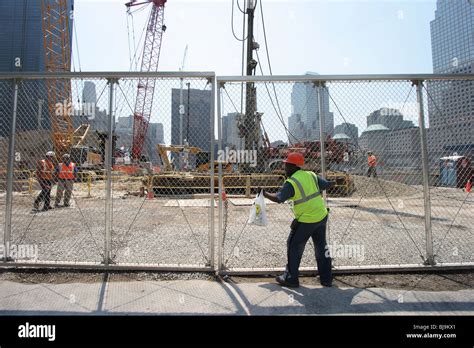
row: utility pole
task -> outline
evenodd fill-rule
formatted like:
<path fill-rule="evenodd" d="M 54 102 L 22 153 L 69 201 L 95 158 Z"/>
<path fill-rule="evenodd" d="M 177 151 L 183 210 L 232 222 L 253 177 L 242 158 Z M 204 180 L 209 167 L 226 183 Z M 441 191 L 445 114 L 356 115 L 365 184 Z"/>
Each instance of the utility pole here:
<path fill-rule="evenodd" d="M 260 123 L 261 113 L 256 113 L 256 89 L 253 82 L 246 82 L 246 106 L 245 113 L 242 120 L 239 123 L 239 134 L 241 138 L 245 138 L 245 150 L 257 150 L 259 144 L 260 132 Z M 246 76 L 253 76 L 258 63 L 253 57 L 253 51 L 259 48 L 258 43 L 254 42 L 254 37 L 253 33 L 254 27 L 254 17 L 256 5 L 256 0 L 248 0 L 248 3 L 246 13 L 248 17 L 247 26 L 248 30 L 247 37 L 247 55 Z"/>
<path fill-rule="evenodd" d="M 189 145 L 189 135 L 190 117 L 190 82 L 187 82 L 186 84 L 188 89 L 187 92 L 187 121 L 186 136 L 186 140 L 187 144 L 185 145 Z"/>
<path fill-rule="evenodd" d="M 179 145 L 183 145 L 183 116 L 185 112 L 183 102 L 183 78 L 181 78 L 180 84 L 179 107 Z M 183 58 L 182 64 L 179 71 L 181 72 L 184 70 L 185 62 L 187 54 L 188 49 L 188 45 L 186 45 L 184 53 Z"/>

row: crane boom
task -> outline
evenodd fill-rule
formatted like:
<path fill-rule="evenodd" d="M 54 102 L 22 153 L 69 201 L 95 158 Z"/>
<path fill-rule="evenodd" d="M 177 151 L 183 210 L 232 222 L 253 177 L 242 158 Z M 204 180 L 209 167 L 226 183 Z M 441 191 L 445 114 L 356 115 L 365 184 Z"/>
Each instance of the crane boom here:
<path fill-rule="evenodd" d="M 132 159 L 140 160 L 151 115 L 155 85 L 155 78 L 142 77 L 144 78 L 139 78 L 137 92 L 133 121 L 133 131 L 132 154 Z M 149 0 L 153 5 L 148 21 L 143 51 L 141 66 L 141 72 L 157 72 L 162 40 L 162 36 L 167 27 L 163 24 L 164 18 L 164 6 L 167 0 Z M 138 5 L 133 1 L 126 4 L 127 7 Z"/>
<path fill-rule="evenodd" d="M 70 72 L 71 50 L 70 40 L 69 11 L 67 5 L 67 0 L 43 0 L 41 8 L 42 14 L 43 43 L 44 47 L 45 63 L 45 70 L 48 72 Z M 71 100 L 71 83 L 70 79 L 46 79 L 45 82 L 46 87 L 49 113 L 51 121 L 53 146 L 58 156 L 68 151 L 72 145 L 74 132 L 71 117 L 69 113 Z M 65 107 L 57 108 L 58 104 Z"/>

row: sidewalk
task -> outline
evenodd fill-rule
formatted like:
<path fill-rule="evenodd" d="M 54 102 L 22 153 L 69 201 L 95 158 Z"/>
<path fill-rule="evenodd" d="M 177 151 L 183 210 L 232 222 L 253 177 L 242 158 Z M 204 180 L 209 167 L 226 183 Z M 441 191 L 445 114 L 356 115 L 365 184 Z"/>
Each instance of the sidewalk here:
<path fill-rule="evenodd" d="M 381 288 L 360 288 L 342 287 L 324 288 L 314 285 L 304 285 L 296 289 L 282 288 L 271 279 L 266 281 L 234 283 L 205 280 L 141 280 L 124 281 L 111 274 L 101 281 L 87 282 L 74 282 L 59 284 L 43 283 L 31 284 L 4 280 L 0 280 L 0 315 L 154 315 L 159 314 L 174 315 L 315 315 L 319 314 L 342 315 L 352 314 L 375 315 L 474 315 L 474 289 L 469 289 L 454 291 L 410 291 Z"/>

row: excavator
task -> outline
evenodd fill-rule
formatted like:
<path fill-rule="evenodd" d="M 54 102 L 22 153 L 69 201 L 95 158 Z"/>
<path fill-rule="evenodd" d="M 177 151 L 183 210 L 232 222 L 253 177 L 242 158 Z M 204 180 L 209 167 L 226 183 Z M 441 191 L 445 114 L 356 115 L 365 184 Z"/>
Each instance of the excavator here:
<path fill-rule="evenodd" d="M 168 152 L 179 154 L 181 153 L 194 155 L 196 159 L 196 172 L 201 173 L 209 173 L 210 169 L 210 163 L 209 153 L 203 151 L 200 148 L 191 146 L 169 145 L 163 145 L 159 144 L 155 147 L 163 164 L 162 171 L 168 172 L 173 171 L 173 166 L 171 162 L 168 157 Z M 223 171 L 227 173 L 232 172 L 232 165 L 229 163 L 223 163 Z M 214 160 L 215 172 L 219 171 L 218 170 L 218 162 Z M 187 158 L 186 154 L 184 157 Z"/>

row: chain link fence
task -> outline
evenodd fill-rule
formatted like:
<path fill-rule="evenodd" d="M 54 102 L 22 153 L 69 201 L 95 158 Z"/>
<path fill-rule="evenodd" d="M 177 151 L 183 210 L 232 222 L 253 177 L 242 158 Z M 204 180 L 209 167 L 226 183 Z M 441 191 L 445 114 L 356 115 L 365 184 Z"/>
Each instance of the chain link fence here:
<path fill-rule="evenodd" d="M 214 116 L 213 75 L 202 73 L 190 74 L 168 74 L 149 76 L 131 73 L 127 75 L 72 74 L 47 77 L 23 76 L 0 81 L 2 133 L 2 226 L 6 261 L 31 264 L 56 264 L 139 267 L 206 270 L 212 269 L 214 260 L 211 239 L 214 220 L 214 197 L 211 193 L 214 177 L 213 157 L 215 140 L 213 136 Z M 64 156 L 67 152 L 77 171 L 70 177 L 66 174 L 68 163 Z M 48 151 L 55 151 L 50 161 L 46 160 Z"/>
<path fill-rule="evenodd" d="M 311 75 L 288 77 L 216 77 L 211 73 L 162 73 L 150 75 L 135 73 L 73 73 L 53 75 L 3 75 L 0 79 L 0 206 L 4 264 L 54 265 L 164 269 L 169 270 L 267 271 L 282 268 L 286 263 L 286 244 L 293 216 L 289 204 L 277 204 L 267 200 L 268 225 L 264 227 L 248 224 L 250 207 L 259 188 L 276 193 L 286 180 L 283 162 L 289 152 L 301 152 L 305 158 L 305 167 L 333 183 L 323 196 L 330 210 L 327 231 L 329 248 L 335 269 L 387 268 L 432 265 L 472 266 L 474 245 L 472 218 L 474 211 L 470 187 L 473 171 L 473 89 L 471 77 L 449 76 L 326 77 Z M 58 175 L 63 153 L 69 153 L 78 170 L 72 183 Z M 303 255 L 302 268 L 315 269 L 314 246 L 309 242 Z M 49 180 L 41 177 L 47 151 L 55 151 Z M 43 210 L 49 192 L 51 210 Z"/>
<path fill-rule="evenodd" d="M 310 170 L 332 182 L 332 187 L 326 191 L 324 198 L 330 210 L 327 228 L 328 250 L 332 256 L 334 268 L 400 268 L 418 265 L 451 264 L 472 264 L 474 244 L 472 221 L 473 212 L 472 195 L 466 190 L 467 180 L 472 180 L 473 110 L 473 90 L 471 78 L 436 79 L 433 75 L 422 77 L 325 78 L 308 75 L 291 78 L 261 77 L 250 79 L 234 77 L 218 77 L 221 131 L 219 150 L 238 153 L 237 160 L 248 158 L 247 150 L 256 150 L 257 158 L 255 167 L 244 161 L 233 166 L 241 173 L 240 181 L 257 181 L 239 192 L 223 170 L 222 190 L 228 195 L 222 207 L 221 270 L 228 272 L 248 272 L 282 268 L 286 263 L 286 244 L 293 215 L 288 204 L 277 204 L 267 200 L 268 227 L 255 226 L 247 223 L 249 211 L 258 188 L 276 193 L 285 180 L 274 176 L 284 174 L 282 161 L 289 152 L 301 152 L 305 158 L 304 170 Z M 304 253 L 301 266 L 311 268 L 315 267 L 314 246 L 310 240 Z"/>

